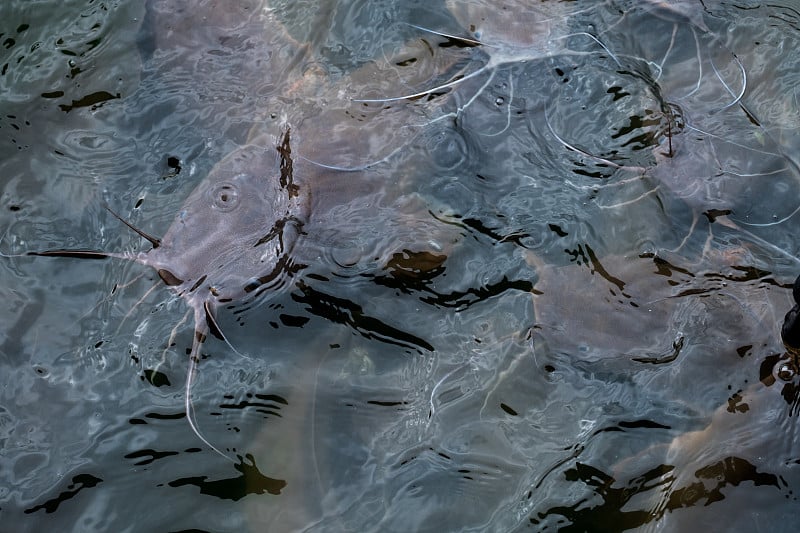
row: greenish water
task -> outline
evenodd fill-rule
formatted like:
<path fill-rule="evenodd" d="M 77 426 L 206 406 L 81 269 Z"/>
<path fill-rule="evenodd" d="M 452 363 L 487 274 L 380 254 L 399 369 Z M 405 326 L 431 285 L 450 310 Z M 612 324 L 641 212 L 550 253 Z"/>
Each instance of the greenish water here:
<path fill-rule="evenodd" d="M 237 2 L 5 2 L 0 9 L 0 185 L 0 296 L 0 531 L 522 531 L 793 531 L 799 487 L 798 376 L 778 336 L 797 273 L 798 137 L 798 12 L 788 3 L 660 2 Z M 194 326 L 188 300 L 169 290 L 152 268 L 131 261 L 24 256 L 27 251 L 62 249 L 145 252 L 151 245 L 113 217 L 106 205 L 147 233 L 162 237 L 183 220 L 209 219 L 183 201 L 246 143 L 264 150 L 266 164 L 250 169 L 256 179 L 279 178 L 277 144 L 290 127 L 294 179 L 311 209 L 280 276 L 216 312 L 227 342 L 208 336 L 190 398 L 202 436 L 235 461 L 216 454 L 192 432 L 183 406 Z M 200 251 L 230 243 L 266 214 L 250 197 L 239 199 L 255 211 L 232 226 L 208 225 Z M 187 247 L 170 257 L 170 269 L 192 268 Z"/>

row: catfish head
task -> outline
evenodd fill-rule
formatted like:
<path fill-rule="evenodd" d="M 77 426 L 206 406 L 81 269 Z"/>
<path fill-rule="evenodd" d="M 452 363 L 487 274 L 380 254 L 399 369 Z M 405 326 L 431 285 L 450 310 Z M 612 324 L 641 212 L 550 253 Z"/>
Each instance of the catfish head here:
<path fill-rule="evenodd" d="M 263 139 L 258 139 L 228 155 L 216 165 L 206 178 L 188 197 L 158 246 L 138 257 L 137 261 L 155 268 L 161 278 L 196 309 L 202 301 L 208 312 L 219 304 L 226 304 L 280 285 L 291 268 L 290 254 L 308 216 L 308 194 L 294 182 L 289 130 L 287 130 L 276 154 Z"/>

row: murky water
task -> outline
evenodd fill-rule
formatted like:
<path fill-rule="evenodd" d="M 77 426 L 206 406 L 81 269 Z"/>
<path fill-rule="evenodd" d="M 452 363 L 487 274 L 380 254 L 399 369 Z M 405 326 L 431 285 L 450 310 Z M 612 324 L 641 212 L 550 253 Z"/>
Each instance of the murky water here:
<path fill-rule="evenodd" d="M 107 2 L 83 1 L 49 3 L 5 2 L 1 8 L 0 181 L 1 260 L 0 405 L 0 531 L 154 531 L 520 531 L 794 531 L 799 483 L 798 378 L 778 335 L 797 274 L 800 118 L 800 15 L 790 2 L 360 2 Z M 217 314 L 229 344 L 208 336 L 192 393 L 196 421 L 204 436 L 234 462 L 204 446 L 187 423 L 182 399 L 194 326 L 185 303 L 150 269 L 129 261 L 18 256 L 28 251 L 64 248 L 140 252 L 151 246 L 113 217 L 105 204 L 151 235 L 166 235 L 186 199 L 223 158 L 249 143 L 272 151 L 290 126 L 295 180 L 308 193 L 310 213 L 279 282 Z M 207 230 L 236 234 L 241 225 Z"/>

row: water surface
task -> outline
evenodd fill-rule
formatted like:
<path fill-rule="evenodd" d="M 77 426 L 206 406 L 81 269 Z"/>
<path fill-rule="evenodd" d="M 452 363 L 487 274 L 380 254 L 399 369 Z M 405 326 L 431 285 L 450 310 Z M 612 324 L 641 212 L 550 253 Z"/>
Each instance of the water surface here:
<path fill-rule="evenodd" d="M 797 273 L 798 145 L 798 13 L 788 3 L 730 2 L 497 2 L 246 2 L 221 10 L 215 2 L 102 3 L 87 1 L 3 3 L 0 135 L 2 253 L 58 248 L 141 251 L 150 246 L 106 211 L 105 203 L 146 232 L 163 236 L 188 196 L 223 157 L 256 138 L 277 141 L 290 124 L 297 162 L 304 161 L 313 212 L 292 256 L 300 266 L 285 284 L 218 318 L 232 346 L 209 337 L 192 394 L 198 425 L 210 442 L 237 460 L 232 463 L 204 446 L 190 430 L 182 405 L 193 327 L 182 320 L 187 308 L 151 270 L 131 262 L 14 256 L 0 261 L 3 327 L 0 331 L 0 522 L 3 530 L 426 531 L 793 530 L 799 486 L 798 378 L 778 335 Z"/>

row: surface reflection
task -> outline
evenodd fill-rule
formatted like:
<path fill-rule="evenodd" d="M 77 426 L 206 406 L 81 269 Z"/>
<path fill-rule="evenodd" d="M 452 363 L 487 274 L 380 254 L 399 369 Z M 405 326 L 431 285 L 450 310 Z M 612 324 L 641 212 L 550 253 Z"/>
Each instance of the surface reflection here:
<path fill-rule="evenodd" d="M 169 2 L 151 0 L 145 7 L 72 2 L 34 11 L 23 2 L 4 5 L 1 136 L 2 309 L 0 413 L 0 512 L 24 531 L 64 527 L 110 530 L 501 531 L 710 530 L 792 529 L 798 483 L 798 364 L 781 342 L 780 331 L 800 262 L 796 259 L 798 84 L 796 13 L 779 3 L 679 2 L 395 2 Z M 140 231 L 163 239 L 158 253 L 114 217 L 105 204 Z M 81 261 L 74 249 L 144 261 Z M 188 354 L 199 368 L 184 406 Z M 68 257 L 24 256 L 46 249 Z"/>

